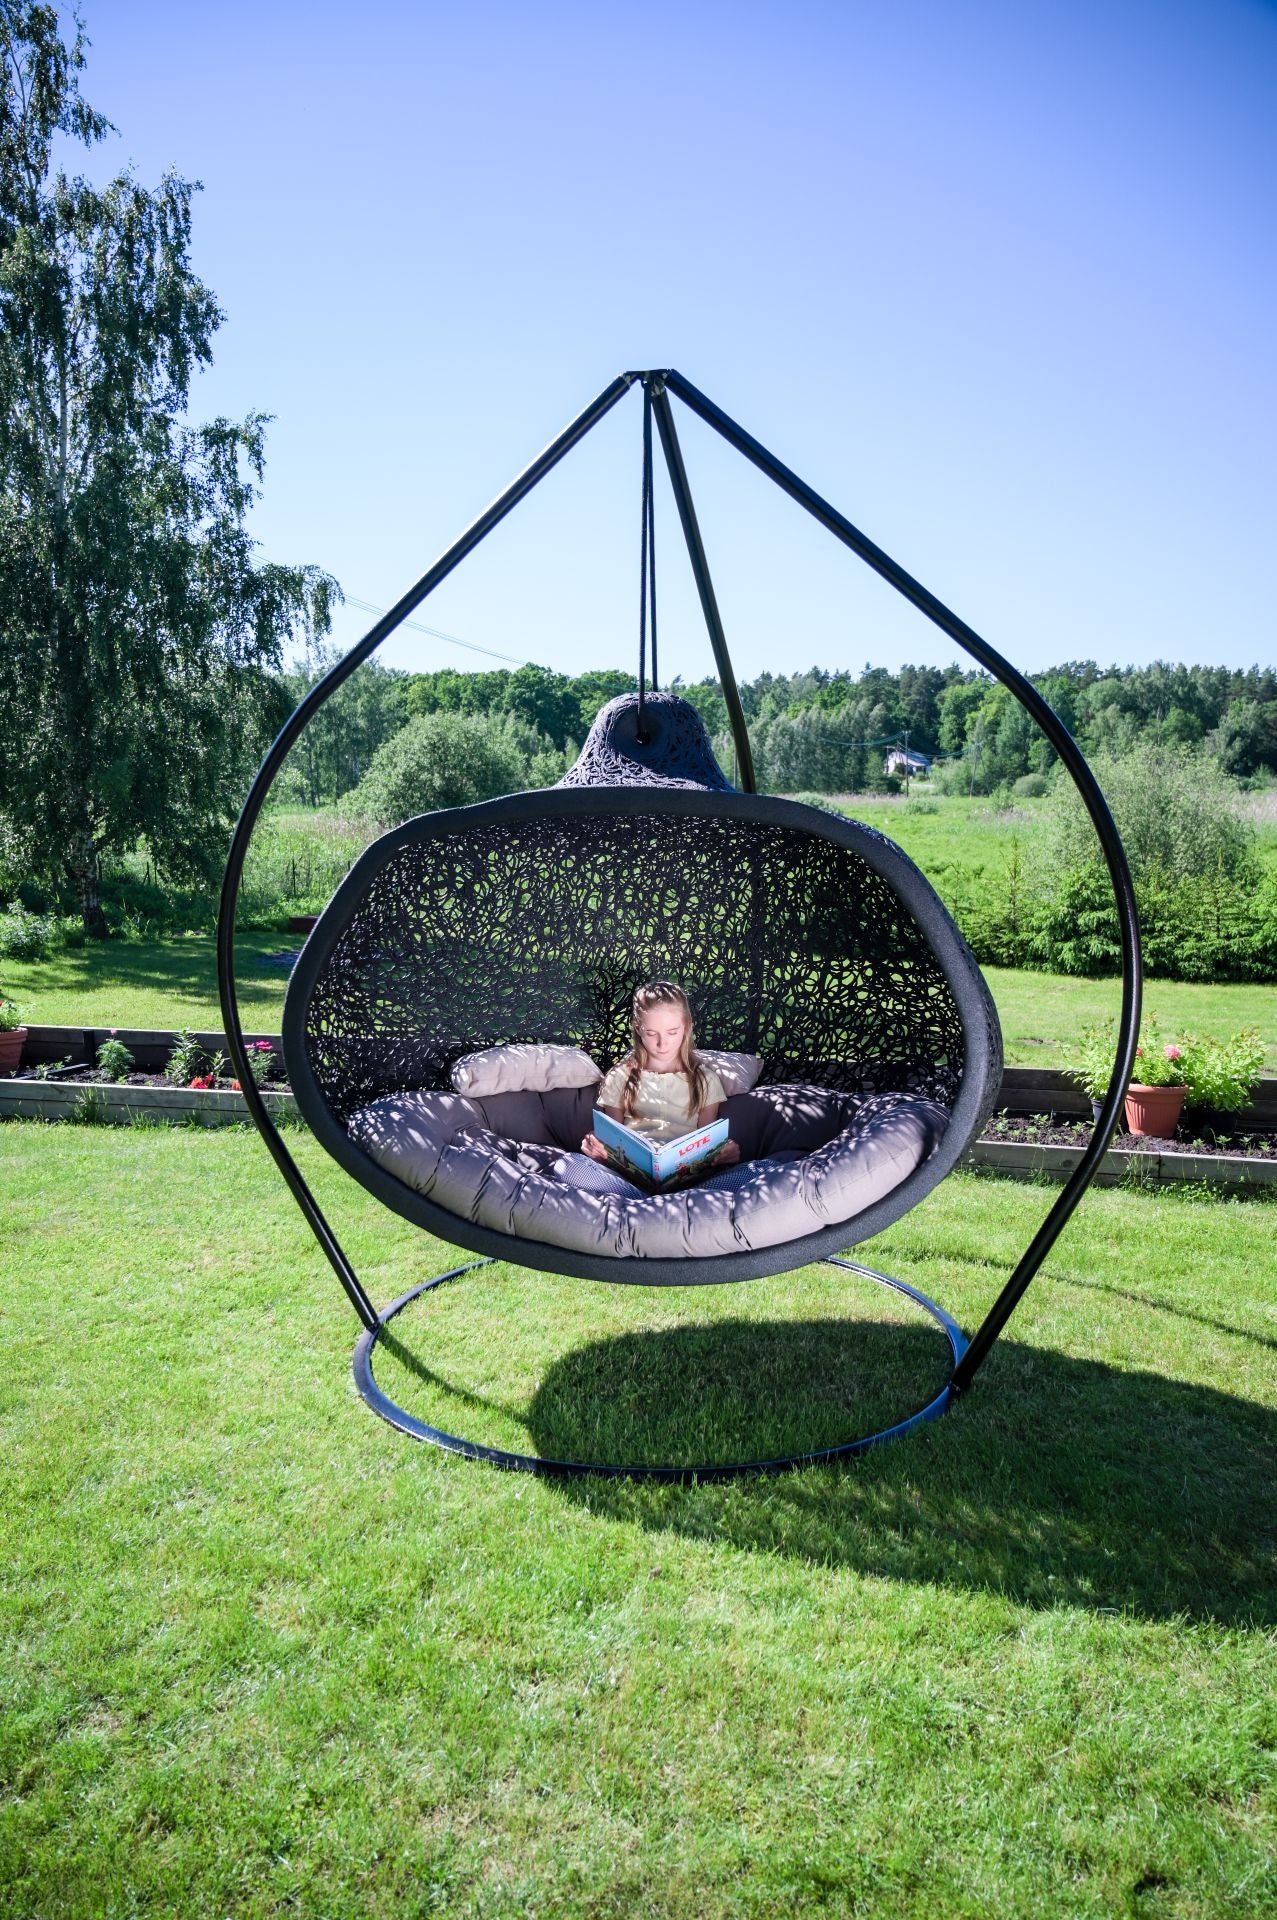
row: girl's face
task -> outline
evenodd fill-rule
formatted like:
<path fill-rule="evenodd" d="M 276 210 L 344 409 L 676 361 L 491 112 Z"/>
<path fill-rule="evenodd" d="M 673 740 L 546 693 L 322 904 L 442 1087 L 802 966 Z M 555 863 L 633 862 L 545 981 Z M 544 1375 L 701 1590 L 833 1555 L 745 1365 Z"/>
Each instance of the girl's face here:
<path fill-rule="evenodd" d="M 667 1004 L 652 1007 L 641 1015 L 639 1029 L 640 1037 L 650 1068 L 655 1071 L 669 1071 L 677 1066 L 687 1026 L 686 1016 L 678 1006 Z"/>

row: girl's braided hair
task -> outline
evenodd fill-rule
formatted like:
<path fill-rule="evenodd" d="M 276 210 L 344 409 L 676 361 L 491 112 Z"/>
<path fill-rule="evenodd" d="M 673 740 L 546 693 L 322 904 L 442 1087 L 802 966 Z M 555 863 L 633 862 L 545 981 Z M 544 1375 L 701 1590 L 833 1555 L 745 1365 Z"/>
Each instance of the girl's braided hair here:
<path fill-rule="evenodd" d="M 628 1123 L 637 1096 L 640 1076 L 648 1061 L 641 1035 L 642 1016 L 657 1006 L 676 1006 L 682 1011 L 686 1023 L 677 1069 L 686 1075 L 691 1095 L 689 1112 L 696 1117 L 707 1102 L 708 1084 L 704 1068 L 694 1047 L 694 1027 L 690 1003 L 684 989 L 673 981 L 655 980 L 638 987 L 634 995 L 632 1009 L 632 1051 L 629 1057 L 627 1076 L 620 1105 L 622 1120 Z"/>

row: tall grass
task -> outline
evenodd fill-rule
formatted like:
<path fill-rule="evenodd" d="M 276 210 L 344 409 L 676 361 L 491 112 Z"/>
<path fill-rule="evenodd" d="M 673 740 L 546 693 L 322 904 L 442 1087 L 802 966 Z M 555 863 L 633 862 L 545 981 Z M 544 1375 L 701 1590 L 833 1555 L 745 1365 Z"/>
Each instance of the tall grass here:
<path fill-rule="evenodd" d="M 255 828 L 243 874 L 239 920 L 246 927 L 270 926 L 292 914 L 320 913 L 355 860 L 377 835 L 377 829 L 368 822 L 352 819 L 335 810 L 319 810 L 277 810 L 265 814 Z"/>

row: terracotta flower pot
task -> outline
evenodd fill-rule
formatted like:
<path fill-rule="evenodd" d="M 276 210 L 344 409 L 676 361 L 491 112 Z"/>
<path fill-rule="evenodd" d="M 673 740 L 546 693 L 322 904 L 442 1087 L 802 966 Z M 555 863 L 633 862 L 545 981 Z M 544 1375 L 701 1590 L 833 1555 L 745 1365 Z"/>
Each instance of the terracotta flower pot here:
<path fill-rule="evenodd" d="M 18 1071 L 27 1034 L 26 1027 L 19 1027 L 14 1029 L 0 1032 L 0 1073 L 14 1073 Z"/>
<path fill-rule="evenodd" d="M 1184 1085 L 1154 1086 L 1132 1083 L 1127 1090 L 1125 1098 L 1125 1111 L 1128 1126 L 1133 1133 L 1156 1137 L 1173 1137 L 1184 1103 L 1186 1091 Z"/>

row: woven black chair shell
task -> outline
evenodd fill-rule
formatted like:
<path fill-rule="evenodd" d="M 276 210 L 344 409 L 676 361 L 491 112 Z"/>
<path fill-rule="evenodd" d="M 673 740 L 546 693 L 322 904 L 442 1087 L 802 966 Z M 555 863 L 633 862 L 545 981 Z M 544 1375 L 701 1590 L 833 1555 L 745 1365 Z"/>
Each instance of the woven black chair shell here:
<path fill-rule="evenodd" d="M 247 798 L 227 861 L 218 926 L 219 979 L 227 1039 L 250 1113 L 364 1327 L 354 1369 L 363 1398 L 400 1429 L 471 1457 L 538 1471 L 646 1472 L 674 1478 L 775 1468 L 854 1453 L 941 1413 L 971 1382 L 1095 1173 L 1114 1131 L 1137 1040 L 1140 998 L 1139 930 L 1128 867 L 1106 803 L 1072 736 L 1025 677 L 681 375 L 668 370 L 618 376 L 301 702 L 270 750 Z M 393 1316 L 465 1267 L 419 1284 L 379 1314 L 255 1088 L 239 1016 L 234 959 L 235 910 L 250 833 L 287 754 L 319 707 L 637 382 L 644 398 L 638 691 L 605 707 L 561 787 L 422 816 L 382 836 L 350 870 L 307 941 L 289 986 L 282 1033 L 287 1069 L 302 1112 L 331 1156 L 392 1211 L 475 1254 L 596 1280 L 678 1285 L 744 1280 L 830 1259 L 913 1300 L 947 1335 L 953 1365 L 944 1390 L 888 1429 L 788 1459 L 649 1466 L 540 1460 L 450 1436 L 390 1402 L 372 1377 L 373 1355 Z M 899 1218 L 953 1169 L 997 1101 L 1002 1043 L 991 996 L 967 945 L 933 889 L 899 847 L 873 829 L 825 810 L 755 793 L 750 742 L 675 428 L 672 393 L 1008 688 L 1045 734 L 1086 803 L 1110 873 L 1122 945 L 1122 1002 L 1111 1085 L 1087 1149 L 980 1326 L 968 1341 L 946 1312 L 906 1283 L 833 1256 Z M 848 1216 L 792 1238 L 720 1252 L 637 1257 L 540 1241 L 453 1210 L 386 1170 L 347 1129 L 385 1096 L 440 1100 L 460 1055 L 515 1041 L 577 1045 L 606 1065 L 626 1051 L 629 1000 L 643 979 L 678 978 L 693 998 L 701 1044 L 762 1055 L 764 1084 L 793 1081 L 835 1100 L 847 1094 L 941 1105 L 948 1119 L 904 1177 Z M 694 708 L 658 689 L 652 444 L 655 420 L 728 714 L 738 789 L 723 775 Z"/>
<path fill-rule="evenodd" d="M 647 1285 L 724 1283 L 791 1269 L 877 1233 L 943 1179 L 987 1118 L 1000 1085 L 1002 1056 L 996 1011 L 968 947 L 930 885 L 895 844 L 871 829 L 786 800 L 676 785 L 640 789 L 565 787 L 422 816 L 384 836 L 352 868 L 312 934 L 290 981 L 282 1037 L 292 1085 L 303 1114 L 331 1154 L 386 1205 L 419 1225 L 471 1250 L 544 1270 Z M 883 1201 L 792 1243 L 676 1260 L 600 1256 L 500 1233 L 449 1212 L 383 1168 L 349 1138 L 344 1122 L 384 1094 L 450 1087 L 450 1068 L 463 1054 L 516 1041 L 573 1044 L 608 1065 L 626 1052 L 632 992 L 649 977 L 676 977 L 692 996 L 702 1044 L 762 1055 L 764 1079 L 850 1093 L 905 1092 L 940 1102 L 951 1114 L 941 1145 Z"/>

